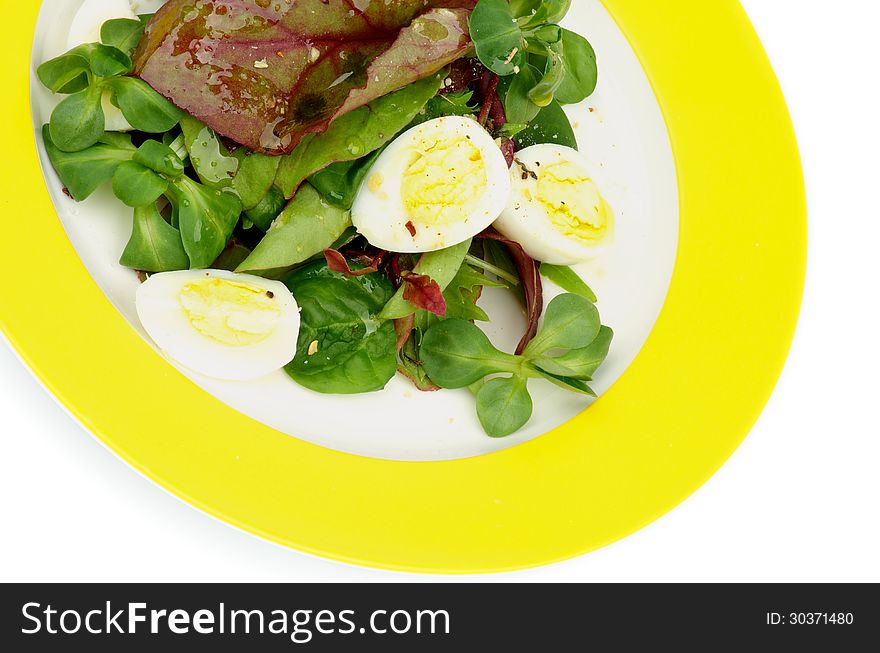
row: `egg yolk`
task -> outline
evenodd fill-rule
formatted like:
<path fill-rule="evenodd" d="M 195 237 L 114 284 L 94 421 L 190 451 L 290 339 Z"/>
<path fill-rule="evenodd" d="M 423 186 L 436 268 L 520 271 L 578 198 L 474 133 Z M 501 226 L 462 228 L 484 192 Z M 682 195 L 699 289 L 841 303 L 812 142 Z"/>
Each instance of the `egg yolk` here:
<path fill-rule="evenodd" d="M 613 227 L 613 217 L 610 207 L 601 196 L 595 184 L 580 167 L 566 161 L 561 161 L 542 166 L 538 175 L 536 198 L 543 208 L 555 228 L 565 236 L 592 245 L 597 244 L 607 236 Z"/>
<path fill-rule="evenodd" d="M 488 186 L 486 165 L 480 150 L 467 139 L 462 137 L 453 139 L 436 137 L 423 139 L 416 148 L 416 152 L 403 175 L 401 194 L 409 219 L 418 224 L 431 226 L 465 223 L 475 214 Z"/>
<path fill-rule="evenodd" d="M 187 319 L 193 328 L 203 336 L 229 346 L 247 346 L 265 341 L 275 330 L 281 317 L 281 310 L 273 300 L 274 296 L 263 289 L 225 279 L 205 278 L 186 284 L 179 293 L 179 300 Z"/>

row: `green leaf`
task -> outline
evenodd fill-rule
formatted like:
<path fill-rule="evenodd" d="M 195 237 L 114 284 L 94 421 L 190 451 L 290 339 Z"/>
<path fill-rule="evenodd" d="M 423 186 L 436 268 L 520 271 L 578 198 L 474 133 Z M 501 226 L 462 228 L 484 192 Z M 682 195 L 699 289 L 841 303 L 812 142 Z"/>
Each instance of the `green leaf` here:
<path fill-rule="evenodd" d="M 302 186 L 297 194 L 269 229 L 266 235 L 254 250 L 250 257 L 239 267 L 239 272 L 256 272 L 288 268 L 308 260 L 333 244 L 351 225 L 350 213 L 333 206 L 326 202 L 314 188 L 307 184 Z"/>
<path fill-rule="evenodd" d="M 503 352 L 492 345 L 485 333 L 472 323 L 464 320 L 451 319 L 439 322 L 428 330 L 422 341 L 420 352 L 425 369 L 429 377 L 440 387 L 451 389 L 465 388 L 492 374 L 505 372 L 520 373 L 520 358 Z"/>
<path fill-rule="evenodd" d="M 160 173 L 172 178 L 180 177 L 184 171 L 184 163 L 171 148 L 155 140 L 146 140 L 138 149 L 134 156 L 133 160 L 138 163 L 158 173 Z"/>
<path fill-rule="evenodd" d="M 547 372 L 538 368 L 534 368 L 538 374 L 542 378 L 549 381 L 560 388 L 580 394 L 592 397 L 597 397 L 596 393 L 585 382 L 581 380 Z"/>
<path fill-rule="evenodd" d="M 568 293 L 576 294 L 584 298 L 593 303 L 597 303 L 597 297 L 593 291 L 572 268 L 564 266 L 559 266 L 542 263 L 540 267 L 540 271 L 542 275 Z"/>
<path fill-rule="evenodd" d="M 435 252 L 424 254 L 413 270 L 417 274 L 427 276 L 436 281 L 442 290 L 446 289 L 458 273 L 473 242 L 469 240 L 456 246 Z M 381 313 L 382 318 L 388 320 L 400 319 L 416 313 L 417 308 L 404 298 L 405 289 L 401 288 Z"/>
<path fill-rule="evenodd" d="M 534 18 L 537 22 L 555 24 L 560 22 L 567 14 L 572 4 L 572 0 L 542 0 Z"/>
<path fill-rule="evenodd" d="M 536 336 L 530 343 L 523 354 L 534 359 L 554 349 L 576 349 L 587 346 L 597 337 L 601 325 L 599 313 L 593 303 L 576 294 L 564 294 L 555 298 L 547 307 L 543 325 Z"/>
<path fill-rule="evenodd" d="M 273 185 L 281 161 L 280 157 L 248 152 L 241 161 L 238 170 L 233 179 L 232 184 L 233 189 L 241 200 L 243 206 L 246 211 L 253 209 L 266 197 Z"/>
<path fill-rule="evenodd" d="M 134 208 L 155 204 L 156 200 L 166 192 L 169 185 L 167 180 L 148 168 L 133 161 L 126 161 L 119 165 L 113 176 L 113 190 L 118 199 L 127 205 Z"/>
<path fill-rule="evenodd" d="M 350 210 L 363 181 L 384 149 L 380 149 L 365 157 L 354 161 L 334 163 L 311 176 L 308 181 L 313 186 L 323 195 L 328 202 L 340 208 Z"/>
<path fill-rule="evenodd" d="M 183 247 L 180 233 L 164 220 L 153 203 L 135 209 L 132 235 L 120 259 L 120 265 L 133 269 L 154 273 L 189 269 L 189 260 Z"/>
<path fill-rule="evenodd" d="M 58 105 L 52 113 L 49 125 L 52 141 L 59 150 L 66 152 L 77 152 L 95 145 L 104 132 L 105 121 L 102 106 L 102 94 L 99 88 L 91 86 L 84 90 L 69 96 Z"/>
<path fill-rule="evenodd" d="M 566 64 L 561 51 L 561 44 L 554 44 L 546 47 L 546 60 L 542 78 L 528 93 L 529 99 L 542 109 L 553 102 L 555 94 L 566 78 Z"/>
<path fill-rule="evenodd" d="M 55 146 L 51 136 L 49 126 L 45 125 L 42 131 L 43 139 L 49 159 L 64 185 L 75 200 L 82 201 L 88 198 L 98 187 L 112 178 L 117 168 L 122 162 L 131 160 L 135 149 L 130 143 L 128 148 L 104 144 L 99 144 L 81 151 L 69 153 L 61 150 Z"/>
<path fill-rule="evenodd" d="M 219 270 L 234 271 L 250 254 L 251 250 L 244 246 L 238 243 L 234 243 L 223 251 L 216 261 L 211 265 L 211 269 Z"/>
<path fill-rule="evenodd" d="M 447 318 L 456 318 L 471 321 L 490 321 L 485 311 L 476 304 L 483 287 L 505 287 L 504 284 L 493 281 L 470 265 L 464 264 L 444 292 L 447 305 Z"/>
<path fill-rule="evenodd" d="M 287 201 L 282 192 L 277 187 L 272 186 L 260 202 L 252 209 L 245 211 L 245 215 L 249 219 L 262 231 L 267 232 L 278 217 L 287 205 Z"/>
<path fill-rule="evenodd" d="M 526 425 L 531 418 L 533 411 L 533 403 L 525 380 L 517 377 L 493 379 L 481 387 L 477 395 L 477 413 L 480 421 L 485 431 L 490 437 L 499 438 L 506 437 L 516 432 Z"/>
<path fill-rule="evenodd" d="M 87 88 L 90 82 L 89 75 L 90 70 L 89 61 L 90 46 L 79 46 L 65 54 L 50 60 L 39 66 L 37 70 L 37 75 L 43 85 L 53 92 L 57 93 L 72 94 L 77 93 Z"/>
<path fill-rule="evenodd" d="M 351 277 L 331 272 L 324 261 L 299 269 L 288 278 L 287 283 L 301 308 L 301 327 L 296 358 L 284 369 L 299 384 L 314 391 L 327 394 L 355 394 L 376 391 L 385 387 L 397 370 L 397 340 L 393 324 L 380 322 L 376 315 L 393 292 L 390 280 L 380 275 Z"/>
<path fill-rule="evenodd" d="M 101 44 L 93 44 L 89 56 L 89 64 L 92 72 L 99 77 L 112 77 L 125 74 L 131 70 L 132 64 L 130 57 L 124 52 L 112 46 Z"/>
<path fill-rule="evenodd" d="M 335 120 L 323 134 L 307 135 L 293 152 L 282 159 L 276 180 L 286 197 L 291 197 L 302 182 L 315 173 L 336 162 L 357 160 L 381 148 L 389 142 L 402 130 L 406 128 L 431 98 L 435 96 L 440 86 L 442 76 L 435 75 L 410 85 L 398 91 L 382 97 Z"/>
<path fill-rule="evenodd" d="M 136 20 L 121 18 L 109 20 L 103 23 L 100 33 L 102 43 L 117 48 L 129 56 L 138 44 L 144 34 L 145 24 L 140 20 Z"/>
<path fill-rule="evenodd" d="M 540 73 L 533 65 L 525 64 L 518 74 L 502 81 L 500 88 L 500 93 L 503 99 L 506 115 L 509 122 L 529 125 L 533 121 L 542 108 L 535 104 L 529 96 L 530 91 L 537 85 L 540 78 Z"/>
<path fill-rule="evenodd" d="M 519 150 L 533 145 L 548 143 L 557 144 L 577 149 L 577 141 L 569 119 L 558 102 L 553 102 L 548 106 L 542 109 L 526 130 L 519 133 L 515 138 Z"/>
<path fill-rule="evenodd" d="M 595 51 L 591 45 L 584 37 L 568 30 L 563 30 L 563 48 L 566 65 L 566 76 L 556 93 L 556 99 L 562 104 L 577 104 L 592 95 L 596 88 L 598 80 L 598 71 Z"/>
<path fill-rule="evenodd" d="M 204 269 L 209 267 L 225 249 L 241 213 L 241 205 L 237 198 L 232 194 L 207 187 L 184 176 L 172 182 L 168 189 L 168 195 L 172 202 L 176 218 L 175 222 L 179 227 L 185 250 L 190 260 L 192 269 Z"/>
<path fill-rule="evenodd" d="M 474 92 L 468 89 L 460 91 L 435 95 L 415 117 L 410 126 L 415 126 L 440 117 L 451 116 L 463 116 L 474 115 L 479 112 L 480 106 L 476 103 L 472 103 Z"/>
<path fill-rule="evenodd" d="M 185 146 L 189 154 L 190 161 L 202 183 L 213 188 L 222 189 L 232 186 L 234 178 L 237 174 L 241 163 L 238 157 L 232 156 L 214 131 L 198 120 L 188 115 L 184 115 L 179 122 L 183 133 Z"/>
<path fill-rule="evenodd" d="M 104 80 L 104 84 L 111 90 L 113 102 L 122 112 L 126 119 L 135 129 L 149 133 L 163 133 L 168 131 L 178 124 L 184 113 L 163 97 L 142 80 L 132 77 L 115 77 Z"/>
<path fill-rule="evenodd" d="M 594 341 L 586 347 L 572 350 L 552 360 L 557 364 L 563 366 L 570 371 L 565 375 L 572 378 L 590 380 L 607 357 L 614 335 L 613 330 L 606 326 L 602 326 L 598 335 Z"/>
<path fill-rule="evenodd" d="M 473 39 L 477 55 L 481 63 L 493 72 L 501 76 L 507 76 L 515 73 L 524 63 L 524 44 L 522 31 L 514 18 L 507 0 L 480 0 L 474 9 L 469 20 L 471 38 Z"/>

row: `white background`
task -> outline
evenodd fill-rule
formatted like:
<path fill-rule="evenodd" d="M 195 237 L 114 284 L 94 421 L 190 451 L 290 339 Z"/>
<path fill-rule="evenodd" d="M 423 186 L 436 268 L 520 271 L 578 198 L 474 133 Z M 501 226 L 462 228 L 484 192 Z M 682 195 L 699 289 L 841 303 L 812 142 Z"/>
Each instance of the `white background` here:
<path fill-rule="evenodd" d="M 679 508 L 638 534 L 597 553 L 561 565 L 482 580 L 532 581 L 880 581 L 880 383 L 876 369 L 880 361 L 880 101 L 876 36 L 880 6 L 872 0 L 743 0 L 779 74 L 796 122 L 809 188 L 811 243 L 809 278 L 801 324 L 790 361 L 775 394 L 754 431 L 721 472 Z M 424 577 L 359 569 L 307 557 L 258 540 L 206 517 L 139 477 L 71 421 L 7 348 L 0 346 L 0 525 L 0 581 L 413 581 Z"/>

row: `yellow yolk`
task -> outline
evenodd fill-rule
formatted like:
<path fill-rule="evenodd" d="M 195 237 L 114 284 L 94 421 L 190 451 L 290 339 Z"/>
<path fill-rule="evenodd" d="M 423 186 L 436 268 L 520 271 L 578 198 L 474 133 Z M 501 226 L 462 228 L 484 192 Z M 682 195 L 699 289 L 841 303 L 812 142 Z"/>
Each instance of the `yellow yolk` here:
<path fill-rule="evenodd" d="M 613 216 L 610 207 L 601 196 L 594 182 L 586 176 L 580 167 L 569 162 L 561 161 L 541 167 L 538 176 L 536 198 L 545 210 L 548 217 L 556 229 L 566 237 L 576 239 L 591 245 L 597 244 L 607 236 L 613 227 Z"/>
<path fill-rule="evenodd" d="M 245 346 L 261 343 L 274 333 L 281 318 L 281 311 L 267 291 L 244 284 L 217 278 L 198 280 L 184 285 L 179 294 L 179 300 L 187 319 L 193 328 L 203 336 L 229 346 Z"/>
<path fill-rule="evenodd" d="M 466 138 L 450 139 L 437 138 L 422 141 L 412 161 L 404 172 L 401 193 L 408 218 L 417 224 L 428 225 L 445 225 L 468 222 L 475 212 L 486 191 L 488 184 L 486 165 L 480 150 Z"/>

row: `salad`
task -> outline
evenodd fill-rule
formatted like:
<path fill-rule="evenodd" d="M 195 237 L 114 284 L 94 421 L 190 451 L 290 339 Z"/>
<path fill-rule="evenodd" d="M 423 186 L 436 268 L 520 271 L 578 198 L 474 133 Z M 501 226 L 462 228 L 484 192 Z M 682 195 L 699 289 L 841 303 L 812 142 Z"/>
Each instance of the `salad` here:
<path fill-rule="evenodd" d="M 485 433 L 505 438 L 528 424 L 534 410 L 527 383 L 538 379 L 585 396 L 596 396 L 588 384 L 608 354 L 614 333 L 601 323 L 593 291 L 569 266 L 595 258 L 613 238 L 614 213 L 593 181 L 563 107 L 589 98 L 597 84 L 596 56 L 586 38 L 559 26 L 572 0 L 169 0 L 153 15 L 136 15 L 127 0 L 85 0 L 70 30 L 74 48 L 37 68 L 40 82 L 61 98 L 41 133 L 48 156 L 72 200 L 84 201 L 105 183 L 133 216 L 131 237 L 119 261 L 142 279 L 135 301 L 144 329 L 168 357 L 192 371 L 220 379 L 247 381 L 283 369 L 293 381 L 317 393 L 345 395 L 379 391 L 400 373 L 424 391 L 471 389 Z M 523 307 L 527 326 L 514 352 L 499 351 L 480 327 L 490 319 L 478 301 L 486 288 L 502 288 Z M 544 279 L 566 291 L 545 306 Z"/>

